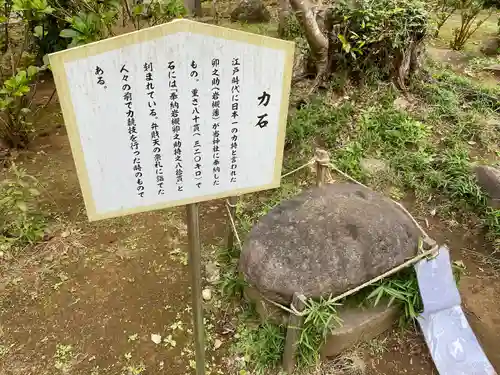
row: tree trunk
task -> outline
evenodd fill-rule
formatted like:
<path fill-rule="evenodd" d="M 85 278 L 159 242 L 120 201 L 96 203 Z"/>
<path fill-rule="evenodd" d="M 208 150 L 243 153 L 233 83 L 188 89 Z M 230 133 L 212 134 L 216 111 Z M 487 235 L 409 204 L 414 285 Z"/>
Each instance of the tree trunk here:
<path fill-rule="evenodd" d="M 316 66 L 318 76 L 322 76 L 326 73 L 328 65 L 328 39 L 323 33 L 316 19 L 316 13 L 313 9 L 313 7 L 309 0 L 290 0 L 292 8 L 295 12 L 298 21 L 301 25 L 304 31 L 308 43 L 311 49 L 312 57 Z"/>
<path fill-rule="evenodd" d="M 7 19 L 4 24 L 4 44 L 1 49 L 1 52 L 4 53 L 8 50 L 9 46 L 9 24 L 10 20 L 8 19 Z"/>
<path fill-rule="evenodd" d="M 198 17 L 201 17 L 202 15 L 201 1 L 199 0 L 184 0 L 184 5 L 190 14 L 194 14 Z"/>

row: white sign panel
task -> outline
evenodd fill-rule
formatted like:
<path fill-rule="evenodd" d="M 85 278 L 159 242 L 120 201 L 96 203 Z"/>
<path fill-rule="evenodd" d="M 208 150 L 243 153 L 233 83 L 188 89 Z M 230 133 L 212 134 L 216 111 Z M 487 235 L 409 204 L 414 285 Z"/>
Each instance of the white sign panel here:
<path fill-rule="evenodd" d="M 293 43 L 185 20 L 178 21 L 54 54 L 50 58 L 88 213 L 91 220 L 240 194 L 279 186 L 293 54 Z"/>

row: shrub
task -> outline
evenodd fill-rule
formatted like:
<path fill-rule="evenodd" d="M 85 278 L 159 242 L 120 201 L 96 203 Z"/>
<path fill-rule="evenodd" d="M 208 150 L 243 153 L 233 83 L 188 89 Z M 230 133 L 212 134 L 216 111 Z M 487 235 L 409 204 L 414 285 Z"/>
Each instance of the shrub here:
<path fill-rule="evenodd" d="M 43 238 L 46 225 L 42 217 L 38 212 L 33 199 L 40 194 L 36 188 L 36 180 L 25 172 L 13 166 L 11 170 L 14 178 L 3 180 L 0 184 L 0 244 L 3 247 L 19 246 L 38 242 Z"/>
<path fill-rule="evenodd" d="M 488 8 L 495 7 L 498 9 L 500 9 L 500 0 L 485 0 L 484 3 L 484 8 Z"/>
<path fill-rule="evenodd" d="M 14 148 L 25 148 L 28 144 L 30 140 L 30 136 L 33 132 L 32 124 L 28 119 L 32 111 L 34 90 L 31 89 L 35 84 L 33 83 L 40 71 L 46 69 L 33 66 L 29 66 L 27 69 L 19 70 L 17 73 L 6 80 L 0 90 L 0 139 L 8 146 Z"/>
<path fill-rule="evenodd" d="M 438 37 L 439 32 L 442 27 L 446 22 L 455 12 L 459 6 L 459 0 L 437 0 L 434 6 L 434 12 L 436 16 L 436 29 L 434 37 Z"/>
<path fill-rule="evenodd" d="M 34 66 L 35 57 L 32 53 L 34 39 L 43 39 L 46 34 L 42 25 L 55 10 L 48 4 L 47 0 L 4 0 L 4 13 L 9 17 L 16 16 L 21 19 L 21 33 L 12 33 L 18 40 L 11 42 L 7 26 L 4 31 L 5 50 L 0 59 L 1 68 L 0 73 L 0 139 L 4 145 L 14 148 L 24 148 L 28 145 L 33 129 L 30 121 L 34 105 L 33 97 L 35 93 L 35 82 L 39 72 L 46 70 L 44 66 Z"/>
<path fill-rule="evenodd" d="M 286 17 L 283 28 L 281 31 L 281 35 L 280 35 L 283 39 L 292 40 L 303 36 L 303 31 L 299 23 L 295 14 L 291 13 Z"/>
<path fill-rule="evenodd" d="M 331 21 L 334 25 L 331 51 L 334 61 L 339 63 L 342 68 L 362 74 L 374 69 L 384 76 L 397 75 L 404 73 L 401 69 L 410 70 L 416 64 L 422 43 L 428 32 L 428 15 L 423 2 L 408 0 L 382 0 L 378 1 L 362 0 L 355 2 L 342 0 L 331 7 Z"/>
<path fill-rule="evenodd" d="M 459 0 L 459 7 L 461 14 L 461 25 L 453 30 L 453 39 L 450 43 L 450 47 L 455 50 L 461 50 L 470 38 L 479 28 L 493 13 L 495 9 L 493 8 L 490 9 L 488 15 L 481 19 L 477 20 L 480 13 L 483 9 L 485 5 L 485 0 Z"/>
<path fill-rule="evenodd" d="M 137 16 L 143 15 L 147 18 L 149 27 L 167 22 L 173 19 L 185 16 L 187 12 L 183 2 L 179 0 L 151 0 L 150 2 L 138 4 L 132 10 L 133 14 Z M 138 29 L 140 27 L 139 20 L 137 20 Z"/>
<path fill-rule="evenodd" d="M 37 76 L 46 67 L 42 65 L 43 56 L 51 52 L 100 40 L 114 35 L 113 28 L 116 24 L 121 6 L 119 0 L 88 0 L 75 2 L 70 0 L 0 0 L 0 22 L 6 23 L 1 33 L 0 48 L 3 53 L 0 60 L 0 132 L 0 138 L 7 147 L 18 148 L 25 148 L 30 140 L 30 136 L 34 130 L 30 121 Z M 147 4 L 141 4 L 133 9 L 136 16 L 137 28 L 141 28 L 139 15 L 147 14 L 149 25 L 155 25 L 183 15 L 187 13 L 181 0 L 153 0 Z M 13 14 L 22 20 L 23 29 L 20 36 L 21 42 L 20 47 L 10 41 L 9 29 L 7 21 Z"/>
<path fill-rule="evenodd" d="M 105 0 L 103 1 L 93 0 L 84 3 L 84 6 L 75 8 L 72 13 L 65 13 L 61 10 L 66 15 L 65 19 L 69 27 L 61 31 L 60 37 L 71 39 L 70 47 L 81 45 L 100 40 L 114 35 L 112 28 L 117 21 L 120 7 L 119 1 L 113 0 Z"/>

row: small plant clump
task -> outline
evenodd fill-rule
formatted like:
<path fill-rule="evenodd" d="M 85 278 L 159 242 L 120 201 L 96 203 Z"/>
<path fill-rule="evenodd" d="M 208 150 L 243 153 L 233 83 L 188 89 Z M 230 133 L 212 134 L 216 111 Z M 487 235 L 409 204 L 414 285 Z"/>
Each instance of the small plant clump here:
<path fill-rule="evenodd" d="M 283 353 L 285 340 L 285 327 L 267 322 L 257 325 L 252 328 L 248 327 L 248 321 L 238 327 L 237 336 L 237 341 L 234 350 L 238 353 L 242 354 L 244 359 L 244 369 L 249 368 L 257 374 L 266 374 L 267 370 L 274 369 L 280 361 Z"/>
<path fill-rule="evenodd" d="M 485 6 L 485 0 L 459 0 L 458 6 L 460 10 L 461 20 L 461 25 L 453 30 L 453 39 L 450 43 L 450 47 L 455 50 L 462 50 L 469 39 L 491 16 L 496 9 L 493 7 L 489 9 L 487 15 L 478 20 L 478 18 Z"/>
<path fill-rule="evenodd" d="M 40 194 L 37 188 L 36 190 L 37 183 L 35 179 L 24 171 L 13 166 L 11 170 L 13 177 L 9 179 L 4 179 L 0 184 L 0 245 L 3 250 L 14 248 L 38 242 L 44 237 L 46 227 L 46 223 L 42 215 L 38 213 L 38 209 L 34 201 Z"/>
<path fill-rule="evenodd" d="M 373 74 L 378 78 L 397 76 L 402 70 L 412 68 L 420 52 L 421 44 L 428 33 L 428 24 L 429 16 L 424 3 L 420 1 L 400 0 L 387 0 L 377 1 L 364 0 L 354 2 L 344 1 L 334 2 L 330 14 L 334 37 L 331 41 L 332 45 L 331 49 L 332 59 L 338 67 L 345 71 L 351 71 L 356 74 L 362 72 L 363 80 L 368 75 Z M 406 61 L 411 62 L 406 67 Z"/>
<path fill-rule="evenodd" d="M 34 131 L 33 123 L 29 117 L 32 112 L 34 90 L 31 89 L 36 86 L 35 81 L 39 73 L 45 69 L 45 67 L 30 66 L 26 69 L 18 70 L 17 73 L 3 82 L 3 87 L 0 88 L 0 137 L 8 147 L 15 148 L 25 148 L 28 144 Z"/>
<path fill-rule="evenodd" d="M 434 37 L 439 37 L 439 32 L 443 26 L 454 13 L 456 12 L 460 5 L 459 0 L 437 0 L 434 4 L 433 8 L 436 19 L 436 29 Z"/>

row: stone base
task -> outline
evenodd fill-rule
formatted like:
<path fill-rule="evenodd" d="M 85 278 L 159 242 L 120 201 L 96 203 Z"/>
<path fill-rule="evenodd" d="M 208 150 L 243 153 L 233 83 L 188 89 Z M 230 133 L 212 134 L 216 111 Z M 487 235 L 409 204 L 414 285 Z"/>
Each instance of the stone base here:
<path fill-rule="evenodd" d="M 332 357 L 336 356 L 345 350 L 359 343 L 369 341 L 393 327 L 394 323 L 398 320 L 401 314 L 400 308 L 396 306 L 387 307 L 387 301 L 380 301 L 376 307 L 368 307 L 364 308 L 354 307 L 343 307 L 339 309 L 339 315 L 343 322 L 342 326 L 336 329 L 330 334 L 322 348 L 321 353 L 322 357 Z"/>
<path fill-rule="evenodd" d="M 321 350 L 321 357 L 333 357 L 359 343 L 368 341 L 374 338 L 393 327 L 394 323 L 398 320 L 401 314 L 401 310 L 396 306 L 387 307 L 387 301 L 381 300 L 377 307 L 343 307 L 339 308 L 339 316 L 343 322 L 342 326 L 334 330 L 327 339 Z M 288 314 L 283 310 L 262 298 L 260 294 L 255 288 L 247 287 L 244 292 L 246 299 L 255 304 L 256 310 L 263 321 L 271 321 L 278 324 L 288 325 Z"/>

